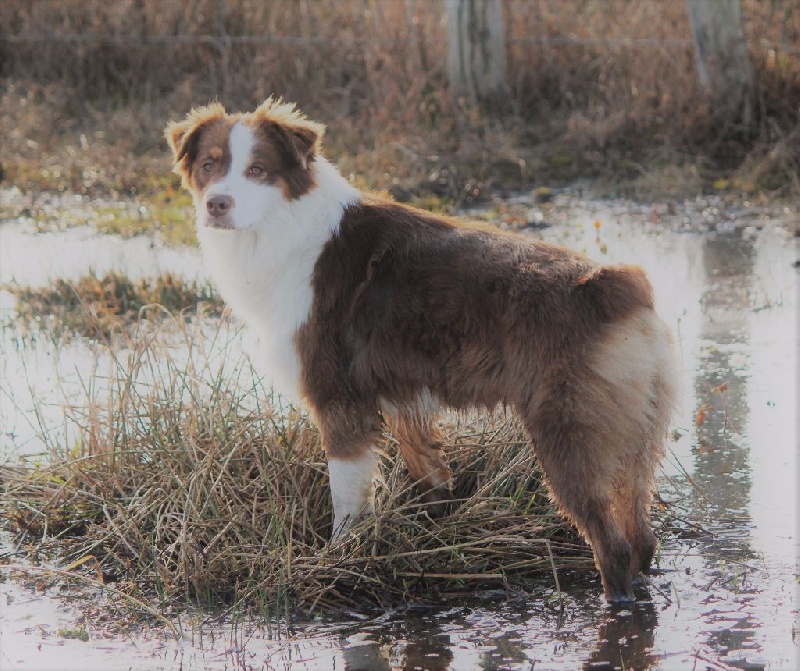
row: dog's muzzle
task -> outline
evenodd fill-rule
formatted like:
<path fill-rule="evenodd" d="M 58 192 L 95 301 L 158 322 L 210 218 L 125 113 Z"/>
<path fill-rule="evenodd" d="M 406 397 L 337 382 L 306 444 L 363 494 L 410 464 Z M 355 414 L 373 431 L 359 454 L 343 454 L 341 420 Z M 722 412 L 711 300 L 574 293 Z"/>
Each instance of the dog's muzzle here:
<path fill-rule="evenodd" d="M 235 203 L 233 197 L 226 195 L 218 195 L 210 197 L 206 201 L 206 225 L 213 228 L 226 229 L 233 229 L 232 211 Z"/>

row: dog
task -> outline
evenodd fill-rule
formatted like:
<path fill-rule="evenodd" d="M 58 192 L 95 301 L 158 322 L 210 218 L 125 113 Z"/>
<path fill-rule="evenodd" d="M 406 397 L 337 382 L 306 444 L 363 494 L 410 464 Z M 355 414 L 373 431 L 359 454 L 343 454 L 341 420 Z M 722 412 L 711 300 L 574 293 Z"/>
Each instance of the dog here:
<path fill-rule="evenodd" d="M 260 333 L 269 374 L 278 392 L 302 402 L 319 428 L 328 463 L 336 537 L 372 511 L 377 446 L 385 423 L 397 441 L 410 473 L 434 513 L 442 513 L 451 493 L 451 473 L 442 456 L 443 438 L 436 424 L 437 412 L 446 407 L 457 409 L 509 407 L 518 415 L 532 441 L 552 500 L 592 546 L 607 601 L 620 605 L 633 600 L 633 581 L 649 571 L 657 543 L 649 518 L 656 469 L 661 459 L 676 392 L 674 355 L 671 332 L 655 312 L 652 287 L 641 268 L 626 265 L 601 266 L 566 248 L 428 213 L 354 188 L 321 153 L 324 126 L 308 119 L 293 105 L 272 97 L 251 113 L 229 114 L 219 102 L 195 110 L 165 129 L 177 173 L 195 201 L 197 233 L 205 263 L 232 311 Z"/>

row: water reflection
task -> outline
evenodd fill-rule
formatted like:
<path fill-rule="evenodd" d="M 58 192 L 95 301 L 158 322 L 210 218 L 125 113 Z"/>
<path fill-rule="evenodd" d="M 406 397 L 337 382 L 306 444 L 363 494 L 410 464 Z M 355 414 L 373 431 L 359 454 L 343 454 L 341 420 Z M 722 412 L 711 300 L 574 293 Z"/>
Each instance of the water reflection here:
<path fill-rule="evenodd" d="M 749 365 L 749 318 L 752 308 L 750 301 L 754 255 L 754 246 L 752 237 L 745 238 L 740 230 L 704 238 L 702 256 L 706 279 L 701 301 L 705 318 L 701 328 L 694 386 L 697 405 L 695 410 L 696 426 L 696 445 L 693 450 L 695 478 L 702 487 L 714 515 L 719 518 L 731 514 L 744 514 L 749 507 L 750 471 L 746 435 L 748 416 L 746 378 Z"/>
<path fill-rule="evenodd" d="M 453 654 L 450 648 L 451 639 L 449 635 L 443 631 L 439 621 L 431 617 L 416 619 L 408 624 L 406 629 L 407 641 L 404 652 L 405 662 L 401 668 L 408 671 L 418 668 L 424 668 L 433 671 L 446 671 L 453 660 Z"/>
<path fill-rule="evenodd" d="M 631 609 L 618 612 L 609 611 L 603 619 L 598 629 L 598 640 L 596 649 L 585 663 L 583 668 L 592 669 L 613 669 L 617 668 L 646 669 L 656 663 L 658 656 L 654 652 L 654 635 L 658 622 L 657 609 L 653 603 L 638 602 Z"/>
<path fill-rule="evenodd" d="M 747 433 L 749 416 L 747 378 L 750 367 L 750 317 L 754 307 L 751 301 L 755 254 L 754 239 L 738 230 L 704 239 L 702 259 L 707 281 L 701 298 L 705 317 L 700 334 L 701 348 L 697 358 L 695 383 L 696 411 L 696 444 L 693 450 L 695 480 L 701 488 L 702 501 L 696 501 L 697 509 L 706 509 L 709 516 L 705 524 L 715 533 L 704 544 L 705 563 L 711 578 L 704 587 L 709 591 L 706 607 L 708 633 L 706 643 L 708 649 L 728 654 L 732 651 L 751 650 L 757 646 L 752 640 L 756 629 L 749 616 L 738 608 L 733 609 L 713 593 L 722 589 L 735 593 L 748 591 L 742 581 L 747 574 L 740 563 L 753 559 L 748 532 L 751 482 L 750 449 Z M 725 558 L 736 562 L 731 569 L 724 564 Z"/>
<path fill-rule="evenodd" d="M 543 668 L 630 669 L 648 668 L 658 663 L 659 655 L 654 646 L 654 634 L 658 625 L 658 606 L 650 601 L 638 602 L 629 609 L 614 611 L 605 608 L 601 600 L 594 597 L 594 588 L 581 587 L 571 590 L 565 598 L 565 608 L 554 608 L 542 600 L 527 599 L 523 602 L 496 604 L 477 603 L 464 608 L 425 615 L 410 614 L 388 627 L 366 628 L 355 635 L 342 639 L 345 668 L 351 671 L 374 669 L 389 669 L 442 671 L 468 669 L 486 670 Z"/>
<path fill-rule="evenodd" d="M 347 671 L 389 671 L 393 668 L 388 655 L 385 651 L 378 643 L 370 641 L 358 642 L 346 641 L 343 647 L 344 667 Z"/>
<path fill-rule="evenodd" d="M 447 612 L 436 614 L 430 612 L 425 614 L 411 613 L 400 621 L 387 626 L 372 626 L 364 627 L 356 634 L 342 638 L 342 648 L 345 666 L 348 671 L 396 670 L 411 671 L 415 669 L 424 669 L 432 671 L 445 671 L 451 668 L 454 657 L 452 649 L 453 641 L 449 633 L 444 630 L 442 623 L 442 614 L 446 620 Z"/>

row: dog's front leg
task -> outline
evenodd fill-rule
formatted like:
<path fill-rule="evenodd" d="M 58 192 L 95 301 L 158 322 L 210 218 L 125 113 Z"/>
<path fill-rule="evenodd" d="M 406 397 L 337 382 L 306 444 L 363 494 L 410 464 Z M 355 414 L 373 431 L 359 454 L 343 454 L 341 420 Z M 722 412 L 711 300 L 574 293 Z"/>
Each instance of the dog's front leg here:
<path fill-rule="evenodd" d="M 333 538 L 340 536 L 366 515 L 374 513 L 374 480 L 377 474 L 378 460 L 374 449 L 381 437 L 382 421 L 373 404 L 351 398 L 344 402 L 337 399 L 324 404 L 318 403 L 311 396 L 309 409 L 320 430 L 321 443 L 327 458 L 334 517 L 332 533 Z M 348 389 L 344 382 L 339 388 L 325 390 L 328 397 L 343 396 Z"/>
<path fill-rule="evenodd" d="M 372 448 L 368 446 L 361 455 L 345 458 L 328 456 L 328 466 L 334 517 L 332 537 L 337 538 L 353 526 L 361 519 L 374 513 L 374 482 L 377 472 L 377 458 Z"/>

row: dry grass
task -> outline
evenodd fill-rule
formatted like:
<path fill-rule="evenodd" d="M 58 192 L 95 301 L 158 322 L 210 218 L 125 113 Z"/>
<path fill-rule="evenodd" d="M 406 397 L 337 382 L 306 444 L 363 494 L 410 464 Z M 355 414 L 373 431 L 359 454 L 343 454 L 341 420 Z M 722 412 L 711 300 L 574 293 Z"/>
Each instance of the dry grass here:
<path fill-rule="evenodd" d="M 800 160 L 797 111 L 800 104 L 800 54 L 782 47 L 800 38 L 800 14 L 791 0 L 742 0 L 756 81 L 753 124 L 745 127 L 734 113 L 713 104 L 697 85 L 685 3 L 660 0 L 555 1 L 508 0 L 505 4 L 509 53 L 509 96 L 488 109 L 478 110 L 449 94 L 446 78 L 444 3 L 416 1 L 378 2 L 323 0 L 314 3 L 182 1 L 127 3 L 8 0 L 5 31 L 18 39 L 0 43 L 2 87 L 0 128 L 4 141 L 4 167 L 10 181 L 24 188 L 55 188 L 134 195 L 161 189 L 169 167 L 160 134 L 166 121 L 216 97 L 231 108 L 251 109 L 271 93 L 297 101 L 309 116 L 329 125 L 328 150 L 344 169 L 371 187 L 394 188 L 400 193 L 430 192 L 461 203 L 499 190 L 592 177 L 623 185 L 652 170 L 650 163 L 664 160 L 701 176 L 694 188 L 704 189 L 720 178 L 737 177 L 740 165 L 748 168 L 736 186 L 780 194 L 794 193 Z"/>
<path fill-rule="evenodd" d="M 93 273 L 84 276 L 75 281 L 56 279 L 52 286 L 38 288 L 9 284 L 2 287 L 16 298 L 16 317 L 20 325 L 46 327 L 56 336 L 74 333 L 90 338 L 108 340 L 116 333 L 122 333 L 142 319 L 158 320 L 169 315 L 198 313 L 210 316 L 221 316 L 224 307 L 222 301 L 209 286 L 201 286 L 167 272 L 152 280 L 144 279 L 135 282 L 126 276 L 112 271 L 100 277 Z"/>
<path fill-rule="evenodd" d="M 414 600 L 435 601 L 444 591 L 461 593 L 482 584 L 509 586 L 557 568 L 586 569 L 592 566 L 590 550 L 550 507 L 525 436 L 507 417 L 452 419 L 445 425 L 458 505 L 445 519 L 430 521 L 417 499 L 402 463 L 382 458 L 383 483 L 378 486 L 376 518 L 360 525 L 356 534 L 330 545 L 331 511 L 325 462 L 316 430 L 293 409 L 276 409 L 244 360 L 225 349 L 213 357 L 206 346 L 218 338 L 186 326 L 178 350 L 194 352 L 187 361 L 154 337 L 142 338 L 116 360 L 115 373 L 101 383 L 89 383 L 86 388 L 107 390 L 83 399 L 71 399 L 67 411 L 79 437 L 74 447 L 57 443 L 51 431 L 41 431 L 49 458 L 0 469 L 0 516 L 23 542 L 43 553 L 58 549 L 64 566 L 108 582 L 138 601 L 170 606 L 234 604 L 239 609 L 259 609 L 264 616 L 298 608 L 306 612 L 360 610 Z M 385 451 L 393 452 L 391 437 Z"/>

